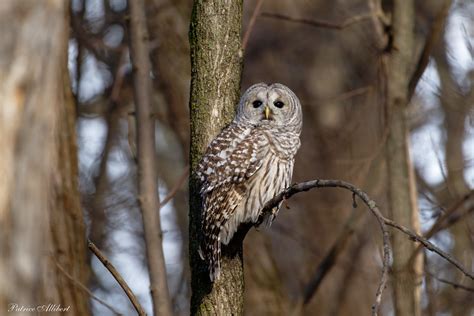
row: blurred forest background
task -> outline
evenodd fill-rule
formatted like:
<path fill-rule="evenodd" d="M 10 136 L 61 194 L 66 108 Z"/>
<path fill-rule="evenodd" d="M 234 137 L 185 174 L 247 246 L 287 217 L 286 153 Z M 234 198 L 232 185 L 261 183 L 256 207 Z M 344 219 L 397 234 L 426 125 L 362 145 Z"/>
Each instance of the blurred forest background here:
<path fill-rule="evenodd" d="M 386 211 L 388 207 L 387 196 L 386 115 L 381 94 L 382 53 L 379 34 L 370 19 L 349 20 L 354 17 L 367 15 L 374 0 L 307 1 L 277 0 L 266 1 L 245 0 L 242 33 L 249 34 L 244 53 L 242 91 L 255 82 L 280 82 L 290 87 L 299 97 L 303 105 L 304 123 L 301 148 L 297 156 L 293 180 L 297 182 L 312 179 L 343 179 L 363 189 Z M 70 82 L 61 74 L 62 83 L 71 87 L 72 94 L 63 96 L 73 107 L 75 123 L 64 120 L 57 128 L 68 131 L 62 124 L 76 127 L 77 137 L 80 207 L 84 213 L 85 231 L 68 230 L 66 224 L 51 238 L 57 242 L 69 238 L 81 240 L 84 233 L 108 255 L 151 315 L 151 306 L 141 216 L 137 205 L 133 89 L 129 51 L 128 11 L 126 0 L 73 0 L 62 21 L 50 19 L 46 8 L 37 8 L 41 19 L 54 32 L 42 35 L 44 40 L 54 42 L 69 35 L 66 45 Z M 474 3 L 469 0 L 416 1 L 416 35 L 414 64 L 434 32 L 439 32 L 439 39 L 431 48 L 427 67 L 416 87 L 409 106 L 410 147 L 416 178 L 419 227 L 434 243 L 454 256 L 471 272 L 474 266 L 474 59 Z M 366 315 L 370 313 L 382 265 L 380 232 L 375 220 L 362 206 L 353 211 L 350 193 L 321 189 L 298 195 L 289 201 L 290 210 L 283 209 L 270 229 L 251 230 L 245 241 L 245 315 L 289 315 L 296 303 L 304 297 L 318 265 L 335 243 L 341 246 L 327 276 L 302 310 L 303 315 Z M 190 57 L 188 34 L 192 0 L 146 0 L 146 7 L 153 81 L 153 110 L 156 120 L 156 154 L 161 199 L 173 193 L 173 197 L 161 210 L 161 215 L 168 282 L 175 315 L 189 315 L 190 275 L 188 260 L 188 178 Z M 419 298 L 423 315 L 474 315 L 474 283 L 437 256 L 425 251 Z M 78 246 L 59 251 L 64 255 L 72 253 L 77 257 L 64 265 L 71 268 L 75 260 L 89 263 L 73 268 L 73 275 L 89 280 L 89 290 L 125 315 L 134 314 L 134 310 L 115 281 L 96 258 Z M 2 231 L 2 257 L 8 253 L 13 263 L 24 261 L 21 252 L 35 250 L 34 246 L 7 251 L 5 245 L 16 229 L 27 239 L 45 219 L 40 216 L 25 226 L 13 225 L 9 232 Z M 390 287 L 383 295 L 382 315 L 393 315 L 394 303 Z M 58 141 L 58 151 L 47 167 L 66 161 L 71 152 Z M 15 281 L 5 278 L 0 303 L 8 304 L 16 289 L 4 290 Z M 23 177 L 38 186 L 44 175 L 15 171 L 11 177 Z M 41 72 L 36 65 L 30 67 L 32 81 L 46 82 L 51 72 Z M 113 315 L 112 311 L 91 299 L 92 315 Z M 74 290 L 74 284 L 64 278 L 58 294 L 44 295 L 51 298 Z M 67 57 L 53 55 L 41 61 L 44 67 L 52 67 Z M 60 85 L 38 88 L 37 94 L 64 88 Z M 1 228 L 16 220 L 0 213 Z M 341 27 L 315 26 L 310 20 L 326 21 Z M 0 30 L 16 24 L 11 19 L 0 19 Z M 2 155 L 12 163 L 16 154 L 10 150 Z M 61 120 L 62 110 L 58 105 L 52 114 Z M 62 188 L 74 178 L 55 181 Z M 6 264 L 1 264 L 0 275 L 8 274 Z M 381 7 L 389 8 L 392 1 L 384 0 Z M 0 59 L 0 67 L 6 67 L 7 60 Z M 250 24 L 258 5 L 258 15 Z M 80 221 L 80 212 L 72 216 Z M 7 195 L 1 191 L 0 202 Z M 9 144 L 3 139 L 0 148 Z M 408 247 L 412 242 L 403 236 Z"/>

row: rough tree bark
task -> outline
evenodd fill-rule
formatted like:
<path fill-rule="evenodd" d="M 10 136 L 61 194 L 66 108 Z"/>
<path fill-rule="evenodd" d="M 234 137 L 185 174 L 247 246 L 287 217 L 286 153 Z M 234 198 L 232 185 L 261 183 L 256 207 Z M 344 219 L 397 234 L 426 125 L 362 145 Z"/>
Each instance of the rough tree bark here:
<path fill-rule="evenodd" d="M 74 119 L 75 111 L 70 89 L 67 67 L 68 35 L 68 6 L 66 1 L 54 0 L 46 2 L 16 1 L 1 1 L 0 6 L 0 111 L 0 175 L 0 297 L 0 310 L 4 312 L 16 306 L 33 307 L 51 304 L 59 304 L 61 308 L 68 308 L 68 315 L 89 315 L 88 295 L 76 287 L 78 281 L 87 285 L 88 269 L 86 258 L 85 232 L 77 184 L 77 168 Z M 62 271 L 66 271 L 74 280 L 69 280 Z"/>
<path fill-rule="evenodd" d="M 230 122 L 235 112 L 235 106 L 239 100 L 242 61 L 241 38 L 242 0 L 231 0 L 227 1 L 219 0 L 196 0 L 194 3 L 190 29 L 191 59 L 192 74 L 190 104 L 191 130 L 190 160 L 192 171 L 195 169 L 205 149 L 212 139 L 225 125 Z M 244 287 L 242 245 L 242 241 L 246 231 L 237 235 L 231 245 L 223 249 L 220 278 L 214 284 L 210 283 L 206 263 L 200 259 L 198 252 L 201 218 L 201 201 L 199 197 L 199 185 L 192 172 L 190 179 L 190 261 L 192 277 L 191 285 L 192 289 L 191 310 L 191 315 L 243 315 L 243 291 Z"/>
<path fill-rule="evenodd" d="M 157 181 L 154 119 L 152 115 L 150 98 L 151 94 L 151 63 L 149 59 L 148 36 L 146 22 L 144 0 L 129 1 L 130 9 L 130 50 L 133 67 L 134 87 L 134 94 L 136 113 L 136 117 L 138 164 L 138 198 L 143 217 L 144 235 L 146 246 L 147 261 L 150 277 L 150 289 L 153 305 L 154 315 L 172 315 L 171 303 L 169 294 L 162 242 L 162 235 L 159 212 L 160 206 Z"/>
<path fill-rule="evenodd" d="M 419 232 L 418 213 L 413 165 L 409 155 L 408 128 L 406 110 L 408 102 L 408 86 L 413 68 L 414 40 L 414 0 L 398 0 L 393 2 L 393 18 L 392 27 L 393 41 L 389 55 L 387 77 L 387 97 L 388 125 L 389 133 L 386 146 L 386 154 L 388 173 L 388 190 L 390 215 L 395 222 Z M 405 235 L 394 233 L 393 238 L 393 285 L 395 314 L 402 316 L 413 316 L 420 315 L 421 265 L 421 256 L 412 262 L 408 262 L 415 248 L 414 244 L 408 242 Z"/>

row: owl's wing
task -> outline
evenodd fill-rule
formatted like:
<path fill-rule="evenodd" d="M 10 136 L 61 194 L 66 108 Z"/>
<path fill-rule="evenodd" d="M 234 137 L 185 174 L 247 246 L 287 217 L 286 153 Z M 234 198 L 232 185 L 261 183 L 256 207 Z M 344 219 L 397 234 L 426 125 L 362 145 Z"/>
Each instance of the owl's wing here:
<path fill-rule="evenodd" d="M 268 147 L 268 139 L 252 127 L 243 127 L 236 124 L 232 124 L 223 130 L 211 143 L 208 147 L 197 169 L 197 175 L 201 182 L 201 194 L 206 194 L 220 186 L 238 185 L 247 180 L 261 167 L 263 158 Z"/>
<path fill-rule="evenodd" d="M 262 165 L 263 158 L 268 148 L 268 140 L 255 128 L 231 124 L 228 128 L 224 129 L 210 144 L 197 170 L 197 174 L 202 184 L 201 193 L 203 197 L 204 208 L 202 229 L 204 238 L 200 253 L 202 258 L 208 261 L 211 281 L 218 278 L 220 269 L 221 243 L 221 232 L 229 218 L 233 215 L 236 208 L 245 197 L 247 180 L 252 177 Z M 228 232 L 230 239 L 233 233 Z"/>

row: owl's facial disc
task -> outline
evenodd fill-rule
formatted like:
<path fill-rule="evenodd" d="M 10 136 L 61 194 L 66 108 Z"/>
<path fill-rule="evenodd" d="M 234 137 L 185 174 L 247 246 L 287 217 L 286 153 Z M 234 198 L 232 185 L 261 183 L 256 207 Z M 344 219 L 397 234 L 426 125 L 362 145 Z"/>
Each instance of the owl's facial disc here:
<path fill-rule="evenodd" d="M 268 85 L 264 83 L 260 83 L 249 87 L 242 97 L 237 111 L 236 120 L 242 121 L 256 125 L 266 125 L 276 127 L 294 125 L 297 120 L 297 116 L 301 113 L 299 109 L 299 102 L 292 92 L 286 86 L 279 84 L 274 84 Z"/>

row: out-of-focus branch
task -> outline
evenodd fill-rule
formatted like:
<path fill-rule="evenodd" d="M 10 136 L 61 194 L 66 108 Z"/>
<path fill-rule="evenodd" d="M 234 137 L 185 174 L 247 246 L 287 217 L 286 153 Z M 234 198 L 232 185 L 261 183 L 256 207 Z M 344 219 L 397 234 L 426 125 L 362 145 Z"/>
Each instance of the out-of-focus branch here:
<path fill-rule="evenodd" d="M 426 238 L 430 238 L 437 233 L 442 230 L 450 226 L 456 222 L 466 214 L 471 213 L 474 209 L 474 191 L 472 191 L 466 195 L 440 216 L 430 229 L 425 235 Z M 460 209 L 464 209 L 464 212 L 460 212 L 459 214 L 454 214 Z"/>
<path fill-rule="evenodd" d="M 362 200 L 376 218 L 378 222 L 383 235 L 383 259 L 382 276 L 376 294 L 376 299 L 373 307 L 372 314 L 377 315 L 381 301 L 381 297 L 387 281 L 389 265 L 392 251 L 390 243 L 390 236 L 387 226 L 390 226 L 409 236 L 410 240 L 418 242 L 423 245 L 426 249 L 436 253 L 454 266 L 466 276 L 474 280 L 474 274 L 462 266 L 456 259 L 433 244 L 425 238 L 405 227 L 383 216 L 376 203 L 363 191 L 351 184 L 340 180 L 313 180 L 294 184 L 277 195 L 272 199 L 266 203 L 261 213 L 261 219 L 275 207 L 281 203 L 284 199 L 288 199 L 295 194 L 307 191 L 314 188 L 334 187 L 343 188 L 350 191 Z"/>
<path fill-rule="evenodd" d="M 367 95 L 373 92 L 374 90 L 374 86 L 372 85 L 367 85 L 369 86 L 365 86 L 351 90 L 326 98 L 307 100 L 303 100 L 301 101 L 308 105 L 314 106 L 314 104 L 320 104 L 318 105 L 335 102 L 340 102 L 348 100 L 358 96 Z"/>
<path fill-rule="evenodd" d="M 123 48 L 121 55 L 115 74 L 110 97 L 107 101 L 104 101 L 105 106 L 105 110 L 103 114 L 107 127 L 104 145 L 100 157 L 100 161 L 97 176 L 94 177 L 94 182 L 95 192 L 90 205 L 91 222 L 90 229 L 90 238 L 94 240 L 100 248 L 102 247 L 106 234 L 105 228 L 107 221 L 107 217 L 105 209 L 105 197 L 110 185 L 107 170 L 110 154 L 116 144 L 118 135 L 120 111 L 121 106 L 119 97 L 122 87 L 125 74 L 126 59 L 128 50 Z M 97 111 L 101 110 L 96 108 Z"/>
<path fill-rule="evenodd" d="M 88 247 L 109 271 L 122 288 L 127 296 L 139 315 L 141 316 L 146 314 L 143 308 L 134 294 L 126 282 L 110 261 L 108 259 L 95 245 L 92 241 L 88 240 Z"/>
<path fill-rule="evenodd" d="M 317 291 L 320 285 L 324 279 L 334 266 L 338 257 L 342 253 L 346 246 L 350 238 L 355 231 L 354 225 L 355 217 L 355 212 L 352 212 L 349 218 L 345 224 L 343 230 L 331 248 L 323 259 L 318 266 L 313 276 L 307 284 L 304 291 L 303 304 L 305 305 L 309 303 L 314 295 Z"/>
<path fill-rule="evenodd" d="M 416 87 L 419 81 L 427 66 L 432 52 L 435 45 L 441 37 L 449 11 L 449 9 L 451 6 L 452 0 L 445 0 L 443 5 L 436 17 L 431 27 L 430 33 L 428 35 L 419 60 L 417 64 L 414 72 L 410 80 L 409 85 L 408 99 L 411 99 L 414 93 Z"/>
<path fill-rule="evenodd" d="M 261 15 L 262 17 L 281 20 L 291 22 L 303 24 L 319 28 L 324 28 L 338 30 L 342 30 L 355 24 L 366 21 L 372 19 L 373 15 L 372 13 L 357 15 L 349 18 L 340 23 L 323 20 L 317 19 L 312 19 L 300 18 L 292 17 L 287 15 L 276 13 L 263 12 Z"/>
<path fill-rule="evenodd" d="M 189 175 L 189 166 L 187 166 L 176 184 L 169 192 L 165 198 L 161 201 L 160 206 L 161 208 L 165 205 L 171 200 L 173 199 L 176 194 L 182 186 L 188 177 Z"/>
<path fill-rule="evenodd" d="M 258 1 L 253 12 L 242 41 L 242 50 L 245 51 L 248 43 L 249 38 L 255 24 L 257 18 L 260 12 L 261 7 L 263 4 L 264 0 L 258 0 Z"/>
<path fill-rule="evenodd" d="M 470 292 L 474 292 L 474 288 L 470 287 L 457 283 L 453 282 L 443 278 L 438 277 L 435 275 L 431 273 L 425 272 L 425 273 L 434 279 L 442 283 L 450 285 L 455 289 L 460 289 L 465 290 Z"/>
<path fill-rule="evenodd" d="M 80 42 L 82 46 L 91 52 L 97 59 L 107 63 L 110 59 L 109 55 L 113 54 L 118 57 L 118 53 L 123 47 L 112 47 L 106 44 L 102 39 L 95 35 L 91 33 L 86 31 L 81 23 L 79 16 L 73 15 L 71 17 L 71 26 L 74 37 Z"/>
<path fill-rule="evenodd" d="M 386 49 L 389 42 L 389 34 L 385 32 L 386 27 L 389 23 L 388 19 L 385 16 L 382 9 L 381 0 L 368 0 L 368 6 L 370 10 L 371 14 L 372 25 L 375 31 L 375 38 L 376 44 L 378 49 L 382 50 Z"/>
<path fill-rule="evenodd" d="M 162 232 L 160 224 L 159 212 L 160 206 L 158 192 L 155 143 L 155 127 L 151 109 L 151 89 L 152 85 L 150 76 L 151 70 L 151 63 L 149 59 L 148 34 L 146 25 L 145 4 L 144 0 L 129 1 L 130 13 L 130 50 L 133 69 L 135 106 L 136 111 L 138 178 L 138 199 L 142 213 L 148 267 L 150 276 L 150 290 L 152 298 L 154 315 L 172 315 L 171 301 L 169 294 L 162 243 Z"/>
<path fill-rule="evenodd" d="M 474 191 L 471 192 L 458 201 L 441 215 L 432 226 L 424 235 L 425 239 L 429 239 L 436 234 L 441 231 L 450 227 L 455 224 L 461 219 L 467 215 L 474 212 Z M 418 245 L 418 246 L 412 254 L 410 261 L 414 261 L 416 256 L 423 247 L 422 245 Z"/>
<path fill-rule="evenodd" d="M 71 281 L 77 286 L 91 297 L 91 298 L 99 303 L 104 306 L 115 314 L 121 316 L 122 314 L 116 310 L 109 304 L 92 293 L 85 285 L 75 278 L 70 274 L 56 261 L 55 262 L 55 263 L 58 269 Z"/>

